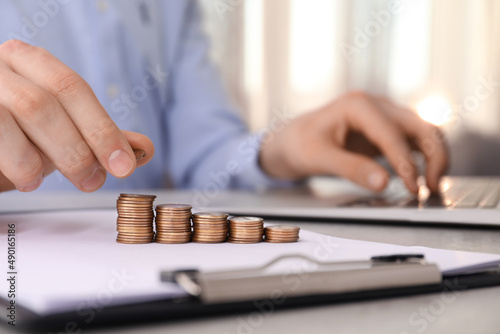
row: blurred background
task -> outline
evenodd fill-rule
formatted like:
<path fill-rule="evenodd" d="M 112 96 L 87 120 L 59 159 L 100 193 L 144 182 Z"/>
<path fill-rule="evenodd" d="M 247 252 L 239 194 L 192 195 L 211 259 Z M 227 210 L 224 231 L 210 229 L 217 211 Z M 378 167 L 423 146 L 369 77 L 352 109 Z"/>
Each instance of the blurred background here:
<path fill-rule="evenodd" d="M 348 90 L 361 90 L 386 96 L 417 111 L 421 117 L 444 128 L 450 144 L 452 161 L 450 175 L 500 175 L 500 1 L 494 0 L 240 0 L 200 0 L 206 31 L 212 41 L 212 57 L 219 67 L 228 91 L 237 107 L 242 111 L 251 129 L 256 130 L 266 126 L 275 113 L 284 112 L 295 115 L 319 108 Z"/>

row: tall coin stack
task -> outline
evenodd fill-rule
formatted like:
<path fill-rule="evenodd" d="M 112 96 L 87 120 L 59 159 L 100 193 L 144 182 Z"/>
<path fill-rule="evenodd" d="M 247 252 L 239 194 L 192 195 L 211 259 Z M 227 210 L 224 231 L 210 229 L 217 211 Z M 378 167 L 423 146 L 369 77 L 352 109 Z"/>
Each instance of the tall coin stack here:
<path fill-rule="evenodd" d="M 185 204 L 161 204 L 156 206 L 156 233 L 155 242 L 159 243 L 170 244 L 189 243 L 192 235 L 191 228 L 191 212 L 192 206 Z"/>
<path fill-rule="evenodd" d="M 153 203 L 156 196 L 150 195 L 120 194 L 120 195 L 117 201 L 117 210 L 118 214 L 117 223 L 117 229 L 118 233 L 116 241 L 120 243 L 131 244 L 140 244 L 151 243 L 154 237 L 153 222 L 154 216 L 153 207 Z"/>
<path fill-rule="evenodd" d="M 273 226 L 269 226 L 264 229 L 265 239 L 266 242 L 279 243 L 285 243 L 294 242 L 298 241 L 300 228 L 295 226 L 284 226 L 277 225 Z"/>
<path fill-rule="evenodd" d="M 228 214 L 224 213 L 219 213 L 201 212 L 193 214 L 192 218 L 193 222 L 193 236 L 192 241 L 199 243 L 218 243 L 225 242 L 227 237 L 228 229 L 228 224 L 227 222 Z"/>
<path fill-rule="evenodd" d="M 257 243 L 262 241 L 264 229 L 263 224 L 263 219 L 258 217 L 233 217 L 229 219 L 229 231 L 228 242 L 235 243 L 245 244 L 250 243 Z"/>

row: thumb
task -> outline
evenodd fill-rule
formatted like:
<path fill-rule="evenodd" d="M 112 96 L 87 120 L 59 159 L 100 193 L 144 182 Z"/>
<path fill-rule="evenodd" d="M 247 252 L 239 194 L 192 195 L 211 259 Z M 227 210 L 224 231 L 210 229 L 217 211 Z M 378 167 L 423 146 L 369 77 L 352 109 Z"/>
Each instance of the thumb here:
<path fill-rule="evenodd" d="M 16 189 L 15 185 L 0 172 L 0 192 Z"/>
<path fill-rule="evenodd" d="M 136 154 L 137 162 L 137 167 L 144 166 L 153 158 L 154 154 L 154 146 L 152 141 L 146 136 L 142 134 L 130 131 L 125 130 L 121 130 L 124 135 L 132 148 Z"/>
<path fill-rule="evenodd" d="M 386 187 L 389 180 L 388 172 L 380 165 L 373 160 L 365 156 L 340 149 L 334 148 L 328 155 L 326 162 L 328 163 L 328 167 L 327 171 L 332 174 L 338 175 L 354 182 L 366 188 L 377 192 L 382 191 Z"/>

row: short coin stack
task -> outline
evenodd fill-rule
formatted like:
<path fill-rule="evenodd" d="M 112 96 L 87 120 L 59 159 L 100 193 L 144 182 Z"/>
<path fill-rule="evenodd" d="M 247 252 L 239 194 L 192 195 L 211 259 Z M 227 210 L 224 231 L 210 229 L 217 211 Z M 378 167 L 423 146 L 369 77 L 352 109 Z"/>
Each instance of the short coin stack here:
<path fill-rule="evenodd" d="M 225 242 L 227 237 L 228 229 L 228 224 L 227 222 L 228 214 L 222 213 L 201 212 L 193 214 L 192 218 L 193 222 L 193 234 L 192 241 L 199 243 L 218 243 Z"/>
<path fill-rule="evenodd" d="M 235 243 L 245 244 L 250 243 L 257 243 L 262 241 L 264 229 L 263 224 L 263 219 L 258 217 L 233 217 L 229 219 L 229 231 L 228 242 Z"/>
<path fill-rule="evenodd" d="M 150 195 L 120 194 L 120 195 L 117 201 L 117 210 L 118 214 L 117 223 L 117 229 L 118 233 L 116 241 L 120 243 L 131 244 L 140 244 L 151 243 L 154 237 L 153 224 L 154 215 L 153 208 L 153 203 L 156 196 Z"/>
<path fill-rule="evenodd" d="M 170 244 L 189 243 L 192 235 L 191 228 L 191 212 L 192 206 L 185 204 L 161 204 L 156 206 L 156 233 L 155 242 L 159 243 Z"/>
<path fill-rule="evenodd" d="M 295 226 L 288 226 L 277 225 L 273 226 L 269 226 L 264 229 L 265 239 L 266 242 L 279 243 L 285 243 L 294 242 L 298 241 L 300 228 Z"/>

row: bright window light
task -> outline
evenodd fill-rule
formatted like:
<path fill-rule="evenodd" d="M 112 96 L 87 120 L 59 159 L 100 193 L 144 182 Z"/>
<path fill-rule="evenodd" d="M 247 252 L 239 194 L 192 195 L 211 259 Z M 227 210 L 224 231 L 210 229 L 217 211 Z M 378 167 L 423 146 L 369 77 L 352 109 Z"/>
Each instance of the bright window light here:
<path fill-rule="evenodd" d="M 403 99 L 412 94 L 426 83 L 429 70 L 429 63 L 430 51 L 429 47 L 431 39 L 431 0 L 420 0 L 403 2 L 402 12 L 394 16 L 394 21 L 391 26 L 392 32 L 392 39 L 389 54 L 390 59 L 389 64 L 389 86 L 390 92 L 392 97 Z"/>
<path fill-rule="evenodd" d="M 453 112 L 452 108 L 450 104 L 447 100 L 440 96 L 431 96 L 426 98 L 417 104 L 416 108 L 419 116 L 426 121 L 438 126 L 444 125 L 449 122 L 453 119 Z"/>
<path fill-rule="evenodd" d="M 333 71 L 335 47 L 335 41 L 334 36 L 335 24 L 333 18 L 336 6 L 335 1 L 315 0 L 303 1 L 305 0 L 293 0 L 291 4 L 291 58 L 290 62 L 291 72 L 291 83 L 296 93 L 306 93 L 313 92 L 323 87 L 329 83 L 333 75 Z"/>

